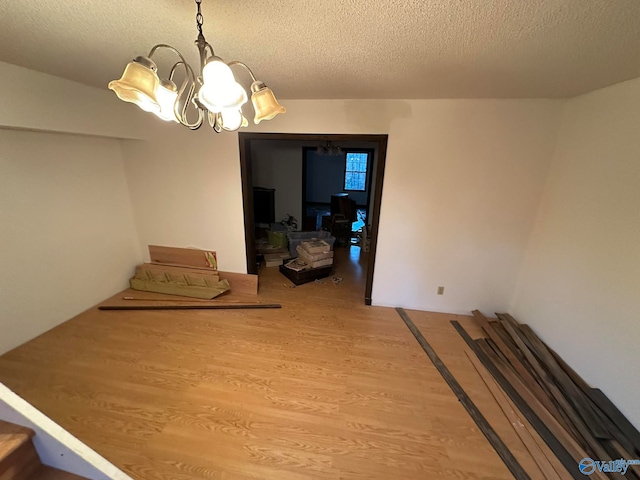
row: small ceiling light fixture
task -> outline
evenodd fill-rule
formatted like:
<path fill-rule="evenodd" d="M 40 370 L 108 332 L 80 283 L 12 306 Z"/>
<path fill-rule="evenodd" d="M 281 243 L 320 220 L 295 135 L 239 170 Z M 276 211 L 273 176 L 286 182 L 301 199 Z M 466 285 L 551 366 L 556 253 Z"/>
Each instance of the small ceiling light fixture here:
<path fill-rule="evenodd" d="M 333 144 L 331 141 L 326 141 L 325 143 L 318 145 L 315 152 L 319 155 L 338 156 L 343 154 L 343 151 L 341 147 Z"/>
<path fill-rule="evenodd" d="M 242 62 L 236 61 L 226 63 L 219 57 L 215 55 L 212 47 L 207 42 L 202 32 L 203 18 L 201 11 L 201 0 L 194 0 L 197 6 L 196 23 L 199 34 L 195 42 L 199 52 L 200 62 L 200 74 L 196 75 L 181 53 L 172 46 L 164 44 L 155 45 L 146 56 L 139 56 L 127 65 L 121 78 L 110 82 L 108 88 L 114 91 L 121 100 L 135 104 L 147 112 L 152 112 L 165 121 L 175 121 L 193 130 L 198 129 L 206 120 L 215 132 L 234 131 L 249 124 L 241 109 L 248 100 L 247 92 L 236 80 L 230 67 L 239 66 L 248 72 L 252 80 L 251 89 L 251 100 L 254 110 L 254 123 L 258 124 L 264 120 L 270 120 L 280 113 L 285 113 L 286 109 L 278 103 L 272 91 L 261 81 L 257 80 L 250 68 Z M 180 58 L 172 67 L 167 78 L 159 78 L 157 65 L 151 58 L 160 49 L 168 50 Z M 184 77 L 179 88 L 174 81 L 177 72 Z"/>

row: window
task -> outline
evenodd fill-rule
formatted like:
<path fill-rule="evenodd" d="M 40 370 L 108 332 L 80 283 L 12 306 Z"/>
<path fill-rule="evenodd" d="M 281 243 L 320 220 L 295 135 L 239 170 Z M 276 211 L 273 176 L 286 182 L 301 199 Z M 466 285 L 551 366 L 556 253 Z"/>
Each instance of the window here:
<path fill-rule="evenodd" d="M 369 153 L 365 152 L 346 152 L 346 162 L 344 186 L 344 190 L 349 191 L 366 191 L 367 167 L 368 165 Z"/>

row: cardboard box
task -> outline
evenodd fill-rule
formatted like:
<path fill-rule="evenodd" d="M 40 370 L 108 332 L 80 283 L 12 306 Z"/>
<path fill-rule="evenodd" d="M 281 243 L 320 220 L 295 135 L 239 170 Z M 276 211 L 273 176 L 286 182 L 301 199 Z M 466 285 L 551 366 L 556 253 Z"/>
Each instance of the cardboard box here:
<path fill-rule="evenodd" d="M 287 253 L 264 254 L 264 258 L 266 267 L 272 267 L 282 265 L 284 260 L 289 259 L 290 257 L 287 251 Z"/>

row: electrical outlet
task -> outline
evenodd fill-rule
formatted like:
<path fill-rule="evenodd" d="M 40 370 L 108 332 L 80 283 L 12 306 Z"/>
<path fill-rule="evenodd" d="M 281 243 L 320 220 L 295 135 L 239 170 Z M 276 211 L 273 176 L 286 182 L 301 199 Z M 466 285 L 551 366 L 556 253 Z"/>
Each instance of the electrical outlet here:
<path fill-rule="evenodd" d="M 437 295 L 443 295 L 444 293 L 444 288 L 446 287 L 442 286 L 439 286 L 437 290 Z"/>

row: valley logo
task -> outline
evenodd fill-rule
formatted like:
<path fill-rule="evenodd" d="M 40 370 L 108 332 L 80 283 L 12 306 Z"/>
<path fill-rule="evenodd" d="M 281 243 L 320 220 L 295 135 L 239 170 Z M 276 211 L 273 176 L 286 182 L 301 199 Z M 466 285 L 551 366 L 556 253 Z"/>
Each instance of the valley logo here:
<path fill-rule="evenodd" d="M 640 465 L 640 459 L 627 460 L 623 459 L 604 461 L 594 460 L 588 457 L 582 459 L 579 463 L 580 472 L 585 475 L 590 475 L 597 471 L 605 473 L 621 473 L 625 475 L 627 470 L 630 465 Z"/>

